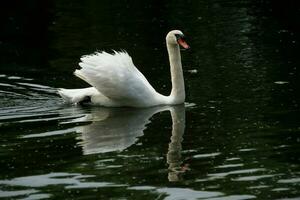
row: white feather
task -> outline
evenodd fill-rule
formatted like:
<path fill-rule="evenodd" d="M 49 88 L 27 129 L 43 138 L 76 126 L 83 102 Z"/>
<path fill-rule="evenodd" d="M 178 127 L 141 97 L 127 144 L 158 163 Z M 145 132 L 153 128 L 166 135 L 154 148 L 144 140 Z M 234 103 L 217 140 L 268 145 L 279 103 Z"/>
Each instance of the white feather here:
<path fill-rule="evenodd" d="M 118 102 L 123 105 L 141 104 L 142 101 L 144 105 L 148 101 L 155 98 L 156 92 L 146 79 L 137 69 L 134 65 L 130 56 L 125 52 L 116 52 L 113 54 L 111 54 L 104 52 L 94 54 L 82 57 L 80 64 L 81 69 L 75 71 L 75 75 L 87 82 L 92 86 L 96 88 L 101 94 L 113 100 Z"/>

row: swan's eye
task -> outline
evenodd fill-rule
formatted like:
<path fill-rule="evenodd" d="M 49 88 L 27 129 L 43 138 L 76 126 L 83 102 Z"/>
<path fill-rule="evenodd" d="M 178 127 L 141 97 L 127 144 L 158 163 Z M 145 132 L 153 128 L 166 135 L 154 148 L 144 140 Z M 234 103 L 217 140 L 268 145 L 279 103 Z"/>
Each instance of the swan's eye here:
<path fill-rule="evenodd" d="M 176 40 L 178 41 L 180 39 L 185 39 L 185 36 L 182 34 L 175 34 Z"/>

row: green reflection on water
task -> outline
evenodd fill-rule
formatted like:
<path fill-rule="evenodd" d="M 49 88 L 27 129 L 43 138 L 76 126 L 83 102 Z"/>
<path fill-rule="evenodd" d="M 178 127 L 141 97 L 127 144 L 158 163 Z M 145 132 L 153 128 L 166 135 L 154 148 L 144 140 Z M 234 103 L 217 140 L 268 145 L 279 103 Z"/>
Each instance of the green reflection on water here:
<path fill-rule="evenodd" d="M 180 197 L 189 199 L 226 197 L 230 199 L 274 199 L 299 197 L 299 80 L 298 59 L 299 43 L 297 3 L 278 4 L 270 1 L 215 1 L 174 1 L 170 2 L 154 1 L 133 2 L 121 1 L 116 2 L 102 1 L 57 1 L 38 3 L 34 1 L 9 5 L 3 12 L 6 16 L 1 40 L 0 113 L 0 170 L 0 197 L 15 198 L 23 197 L 64 199 L 73 198 L 159 199 Z M 192 102 L 196 106 L 186 108 L 186 113 L 172 108 L 155 108 L 147 110 L 126 110 L 65 106 L 55 94 L 55 87 L 85 87 L 86 85 L 72 75 L 81 56 L 99 50 L 126 49 L 133 58 L 134 62 L 158 91 L 168 95 L 170 89 L 169 70 L 164 38 L 166 33 L 175 27 L 183 30 L 192 49 L 182 53 L 188 102 Z M 36 184 L 42 179 L 44 184 Z M 171 114 L 162 110 L 171 110 Z"/>

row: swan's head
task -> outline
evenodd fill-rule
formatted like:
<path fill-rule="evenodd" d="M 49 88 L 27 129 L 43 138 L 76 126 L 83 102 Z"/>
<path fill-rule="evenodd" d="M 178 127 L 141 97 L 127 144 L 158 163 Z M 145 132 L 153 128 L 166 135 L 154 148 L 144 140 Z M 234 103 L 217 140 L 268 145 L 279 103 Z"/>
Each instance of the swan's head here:
<path fill-rule="evenodd" d="M 169 32 L 166 37 L 166 40 L 168 44 L 178 45 L 178 44 L 184 48 L 184 49 L 188 49 L 190 48 L 188 44 L 186 43 L 184 34 L 179 30 L 173 30 Z"/>

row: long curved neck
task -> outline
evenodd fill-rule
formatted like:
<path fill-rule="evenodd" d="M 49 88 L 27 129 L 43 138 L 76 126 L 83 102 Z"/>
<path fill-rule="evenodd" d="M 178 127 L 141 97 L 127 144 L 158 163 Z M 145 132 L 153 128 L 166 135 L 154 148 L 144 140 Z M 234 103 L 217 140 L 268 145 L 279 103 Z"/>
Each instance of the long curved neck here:
<path fill-rule="evenodd" d="M 167 41 L 167 50 L 168 50 L 170 66 L 171 74 L 172 88 L 171 92 L 170 97 L 172 100 L 172 104 L 179 104 L 184 102 L 185 98 L 185 93 L 184 80 L 183 76 L 181 60 L 180 49 L 178 45 L 170 44 Z"/>

